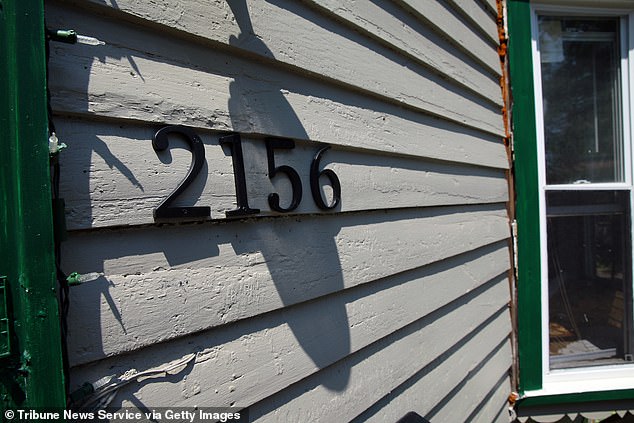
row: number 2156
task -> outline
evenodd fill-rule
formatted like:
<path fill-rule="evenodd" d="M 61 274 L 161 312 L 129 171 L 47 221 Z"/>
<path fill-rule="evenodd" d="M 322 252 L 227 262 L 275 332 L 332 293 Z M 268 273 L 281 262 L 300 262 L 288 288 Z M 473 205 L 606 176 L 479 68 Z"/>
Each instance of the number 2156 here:
<path fill-rule="evenodd" d="M 195 179 L 205 163 L 205 150 L 201 139 L 191 128 L 179 125 L 165 126 L 156 133 L 152 140 L 153 149 L 158 152 L 169 149 L 169 134 L 177 134 L 183 137 L 189 145 L 192 155 L 192 161 L 185 177 L 173 191 L 154 209 L 154 220 L 201 220 L 211 217 L 211 209 L 207 206 L 173 206 L 175 201 Z M 271 138 L 265 140 L 268 168 L 268 176 L 271 180 L 281 173 L 291 182 L 292 198 L 288 207 L 281 207 L 280 202 L 280 196 L 276 193 L 269 193 L 268 202 L 271 209 L 278 212 L 287 213 L 297 209 L 302 199 L 302 185 L 300 176 L 295 169 L 287 165 L 275 166 L 275 150 L 282 149 L 291 149 L 296 146 L 292 139 Z M 340 181 L 332 169 L 319 170 L 321 158 L 331 146 L 324 146 L 315 153 L 311 163 L 309 177 L 311 192 L 315 204 L 322 210 L 330 210 L 336 208 L 340 201 L 341 195 Z M 236 133 L 220 137 L 220 145 L 226 145 L 230 150 L 233 166 L 237 208 L 225 212 L 227 217 L 242 217 L 260 213 L 260 209 L 250 208 L 248 201 L 243 153 L 240 135 Z M 332 200 L 328 203 L 324 199 L 320 189 L 319 180 L 321 176 L 325 176 L 329 181 L 332 188 Z"/>

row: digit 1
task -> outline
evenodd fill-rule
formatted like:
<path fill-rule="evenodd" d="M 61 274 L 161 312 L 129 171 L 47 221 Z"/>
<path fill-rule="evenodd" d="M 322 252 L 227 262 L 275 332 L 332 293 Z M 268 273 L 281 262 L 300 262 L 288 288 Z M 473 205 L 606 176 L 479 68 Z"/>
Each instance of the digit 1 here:
<path fill-rule="evenodd" d="M 249 207 L 247 193 L 246 181 L 243 154 L 241 142 L 241 138 L 239 134 L 233 134 L 224 136 L 219 139 L 220 144 L 229 146 L 234 173 L 234 180 L 236 193 L 237 209 L 226 211 L 225 213 L 227 217 L 239 217 L 251 215 L 260 213 L 260 209 L 254 209 Z"/>

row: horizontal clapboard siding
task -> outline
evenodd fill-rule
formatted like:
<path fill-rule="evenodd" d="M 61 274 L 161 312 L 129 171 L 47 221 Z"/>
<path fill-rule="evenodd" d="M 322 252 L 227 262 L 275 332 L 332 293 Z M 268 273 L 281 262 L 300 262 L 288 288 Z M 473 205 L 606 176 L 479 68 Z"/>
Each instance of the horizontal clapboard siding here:
<path fill-rule="evenodd" d="M 170 384 L 159 390 L 149 386 L 140 389 L 135 395 L 144 403 L 161 404 L 168 400 L 179 406 L 193 406 L 197 404 L 213 404 L 247 406 L 262 400 L 312 374 L 316 374 L 326 389 L 340 393 L 349 388 L 353 362 L 363 366 L 368 356 L 388 367 L 383 372 L 396 371 L 399 366 L 389 367 L 394 355 L 389 348 L 408 356 L 414 343 L 422 356 L 421 360 L 429 362 L 457 343 L 489 318 L 497 313 L 500 320 L 504 320 L 505 293 L 509 289 L 503 278 L 496 277 L 487 282 L 476 282 L 451 302 L 425 309 L 424 298 L 413 298 L 409 307 L 410 318 L 395 322 L 394 314 L 399 312 L 399 305 L 381 301 L 382 307 L 370 306 L 374 295 L 379 300 L 381 292 L 369 295 L 362 291 L 365 287 L 337 299 L 332 297 L 281 312 L 261 316 L 256 323 L 247 321 L 163 345 L 150 347 L 137 353 L 104 360 L 95 365 L 77 369 L 76 378 L 90 380 L 102 372 L 116 372 L 131 367 L 159 365 L 193 352 L 197 354 L 196 361 L 182 384 Z M 365 399 L 365 392 L 349 393 L 361 406 L 350 407 L 350 418 L 367 406 L 371 406 L 376 393 Z M 346 325 L 351 331 L 349 338 L 342 342 L 341 323 L 337 321 L 343 314 L 336 309 L 345 305 L 349 318 Z M 445 279 L 429 278 L 427 283 L 446 289 Z M 360 324 L 356 322 L 354 308 L 367 315 Z M 389 338 L 380 338 L 385 329 L 377 332 L 384 325 L 391 325 Z M 196 386 L 208 388 L 194 395 L 188 395 Z M 348 412 L 346 406 L 329 411 Z M 389 388 L 385 385 L 381 395 L 389 394 Z M 408 349 L 399 348 L 399 337 Z M 406 360 L 416 369 L 418 361 Z M 332 364 L 339 365 L 338 369 L 328 368 Z M 324 342 L 328 342 L 329 348 L 322 348 Z M 256 404 L 254 415 L 260 413 Z M 309 380 L 305 382 L 308 386 L 315 381 Z M 364 377 L 379 376 L 371 373 Z M 376 318 L 366 318 L 377 313 Z M 328 404 L 320 399 L 318 404 Z M 431 338 L 435 342 L 423 342 Z M 307 412 L 315 411 L 308 407 Z"/>
<path fill-rule="evenodd" d="M 414 16 L 392 2 L 383 2 L 379 4 L 370 1 L 366 2 L 326 0 L 316 0 L 306 3 L 318 6 L 323 13 L 327 13 L 360 31 L 364 32 L 368 36 L 414 61 L 436 70 L 477 93 L 485 91 L 491 94 L 491 99 L 497 99 L 500 84 L 489 73 L 480 71 L 478 64 L 467 54 L 451 46 L 450 42 L 431 29 Z M 494 30 L 497 38 L 497 29 L 494 20 L 485 18 L 478 24 L 487 25 L 489 30 Z M 493 61 L 492 74 L 498 76 L 500 69 Z M 432 14 L 428 14 L 429 18 L 435 20 Z M 472 7 L 477 8 L 474 3 Z"/>
<path fill-rule="evenodd" d="M 153 151 L 151 139 L 157 128 L 61 120 L 56 124 L 73 153 L 64 162 L 66 173 L 91 176 L 82 184 L 75 179 L 63 181 L 61 190 L 67 206 L 69 229 L 153 223 L 153 209 L 175 188 L 186 173 L 191 161 L 191 154 L 186 150 L 184 141 L 174 137 L 169 160 Z M 417 159 L 410 156 L 382 155 L 370 150 L 333 149 L 323 157 L 322 166 L 334 170 L 341 182 L 342 202 L 339 212 L 464 204 L 502 203 L 507 201 L 507 184 L 503 170 L 476 166 Z M 225 219 L 225 212 L 236 207 L 236 200 L 231 156 L 218 143 L 219 135 L 199 132 L 205 145 L 207 165 L 202 173 L 207 176 L 196 183 L 188 193 L 179 197 L 181 203 L 189 205 L 204 205 L 212 207 L 212 219 Z M 270 210 L 267 199 L 269 193 L 278 192 L 283 203 L 289 203 L 292 195 L 290 183 L 284 175 L 269 180 L 264 139 L 242 137 L 245 160 L 250 165 L 246 170 L 250 206 L 261 209 L 263 214 L 278 214 Z M 303 200 L 295 213 L 319 213 L 310 193 L 309 176 L 311 159 L 319 147 L 312 144 L 296 142 L 296 147 L 291 151 L 278 150 L 275 154 L 277 163 L 291 166 L 298 171 L 303 183 Z"/>
<path fill-rule="evenodd" d="M 339 217 L 310 218 L 293 221 L 277 220 L 218 226 L 202 232 L 198 225 L 138 231 L 79 234 L 68 242 L 63 253 L 67 266 L 82 273 L 103 272 L 108 277 L 74 289 L 73 305 L 78 314 L 71 318 L 77 337 L 72 336 L 70 352 L 75 364 L 118 353 L 290 305 L 425 265 L 507 238 L 508 231 L 504 214 L 486 209 L 469 213 L 412 211 L 399 213 L 399 217 L 382 213 L 361 217 L 353 214 Z M 82 336 L 85 331 L 101 324 L 102 339 Z M 95 322 L 82 317 L 98 307 L 106 312 Z M 501 253 L 495 258 L 506 270 L 508 255 Z"/>
<path fill-rule="evenodd" d="M 433 421 L 509 422 L 507 401 L 510 383 L 509 376 L 500 370 L 510 367 L 510 351 L 509 340 L 504 338 L 498 343 L 491 337 L 491 343 L 483 343 L 480 337 L 488 335 L 483 332 L 468 335 L 459 341 L 453 349 L 440 356 L 443 360 L 437 359 L 424 367 L 395 389 L 391 391 L 361 414 L 351 421 L 355 423 L 367 422 L 395 421 L 404 416 L 405 411 L 412 411 Z M 498 338 L 502 330 L 502 326 L 508 329 L 508 317 L 500 314 L 504 311 L 499 311 L 495 321 L 488 330 L 498 325 Z M 471 392 L 458 388 L 463 384 L 470 383 Z M 470 394 L 477 397 L 469 401 L 462 394 Z M 451 413 L 448 421 L 441 419 Z M 492 368 L 484 368 L 485 364 L 490 364 Z M 491 322 L 486 321 L 481 324 L 486 325 Z M 497 376 L 498 380 L 492 381 Z"/>
<path fill-rule="evenodd" d="M 174 29 L 183 30 L 207 40 L 222 43 L 227 47 L 235 45 L 235 49 L 296 67 L 384 100 L 503 136 L 503 127 L 500 117 L 501 93 L 490 86 L 479 95 L 462 89 L 434 72 L 416 64 L 377 43 L 369 45 L 358 33 L 340 25 L 335 28 L 320 15 L 296 2 L 279 2 L 285 7 L 279 7 L 267 2 L 250 2 L 249 16 L 242 17 L 243 26 L 251 24 L 259 36 L 241 35 L 238 19 L 231 18 L 230 6 L 193 1 L 184 2 L 177 21 L 172 18 L 175 10 L 143 5 L 137 2 L 116 2 L 118 8 Z M 133 24 L 125 26 L 118 23 L 118 14 L 113 10 L 113 18 L 94 23 L 89 16 L 65 14 L 84 25 L 91 34 L 110 43 L 96 53 L 124 60 L 126 71 L 121 76 L 109 75 L 110 69 L 103 70 L 111 82 L 107 87 L 95 86 L 95 92 L 89 92 L 90 111 L 113 107 L 112 100 L 124 100 L 115 92 L 108 96 L 106 90 L 124 86 L 126 97 L 134 94 L 131 84 L 155 80 L 152 75 L 134 72 L 135 62 L 150 56 L 156 59 L 155 67 L 168 68 L 175 65 L 168 63 L 180 59 L 183 65 L 193 65 L 200 78 L 211 64 L 188 53 L 187 48 L 178 46 L 184 42 L 172 31 L 152 32 Z M 131 98 L 129 102 L 122 104 L 125 116 L 135 116 L 135 103 L 140 113 L 154 108 L 152 102 Z M 181 80 L 180 70 L 163 69 L 159 80 L 169 88 L 169 78 Z M 232 67 L 232 71 L 237 90 L 245 86 L 240 74 L 251 69 Z M 180 119 L 188 119 L 189 114 L 200 114 L 201 110 L 193 104 L 181 114 Z M 492 68 L 500 69 L 496 51 L 489 48 L 493 55 L 487 62 Z M 145 89 L 157 101 L 163 98 L 163 93 Z M 203 95 L 192 98 L 182 94 L 173 98 L 210 99 Z M 456 22 L 451 22 L 446 30 L 461 28 Z M 201 89 L 207 89 L 214 95 L 213 86 L 202 85 Z M 200 49 L 201 43 L 192 43 L 191 49 Z M 184 81 L 196 82 L 198 78 L 184 77 Z M 70 83 L 82 81 L 74 78 L 65 78 Z M 306 44 L 295 46 L 297 40 L 303 40 Z M 469 31 L 465 28 L 463 38 L 468 38 Z M 213 120 L 213 114 L 204 113 L 208 119 Z M 107 27 L 110 21 L 118 28 Z M 328 46 L 337 45 L 336 52 Z M 66 87 L 59 87 L 59 91 L 64 93 Z M 262 39 L 271 41 L 265 45 Z"/>
<path fill-rule="evenodd" d="M 414 375 L 424 374 L 424 379 L 430 381 L 427 391 L 412 399 L 415 403 L 404 409 L 416 410 L 420 415 L 425 416 L 424 404 L 431 408 L 448 392 L 463 381 L 462 369 L 476 366 L 485 359 L 492 345 L 481 342 L 481 336 L 493 340 L 497 339 L 508 344 L 508 340 L 501 338 L 508 327 L 508 317 L 504 304 L 501 310 L 494 310 L 494 287 L 491 292 L 484 292 L 482 298 L 491 297 L 491 303 L 486 306 L 479 304 L 481 314 L 475 319 L 467 313 L 470 307 L 478 307 L 473 303 L 467 303 L 455 312 L 431 322 L 423 319 L 360 352 L 353 355 L 312 378 L 306 380 L 254 406 L 251 411 L 256 417 L 267 411 L 261 421 L 305 421 L 311 417 L 317 421 L 336 421 L 339 416 L 342 420 L 363 422 L 372 420 L 362 413 L 371 408 L 375 402 L 383 399 Z M 334 391 L 324 385 L 328 377 L 333 377 L 350 371 L 350 379 L 345 393 Z M 382 410 L 375 414 L 376 421 L 397 421 L 404 414 L 402 404 L 390 420 Z M 308 406 L 311 402 L 330 405 L 314 411 Z M 448 357 L 437 366 L 438 356 Z M 464 419 L 439 420 L 437 421 L 472 421 Z M 428 344 L 427 339 L 439 339 L 432 345 Z M 463 409 L 464 416 L 468 415 L 468 410 Z M 500 355 L 507 353 L 505 348 Z"/>
<path fill-rule="evenodd" d="M 98 278 L 71 289 L 68 347 L 73 387 L 132 369 L 145 370 L 195 353 L 195 360 L 173 376 L 126 386 L 117 396 L 116 405 L 174 406 L 247 406 L 257 421 L 361 421 L 396 420 L 410 410 L 439 421 L 499 421 L 510 386 L 509 251 L 507 156 L 502 139 L 504 135 L 495 0 L 365 2 L 321 0 L 213 1 L 47 0 L 47 23 L 50 27 L 71 28 L 107 42 L 102 46 L 51 44 L 49 87 L 57 136 L 70 147 L 61 153 L 61 196 L 65 198 L 68 238 L 62 245 L 62 266 L 65 272 L 96 273 Z M 211 207 L 211 217 L 202 223 L 155 222 L 153 212 L 185 176 L 193 157 L 182 138 L 171 136 L 169 152 L 156 153 L 152 146 L 152 136 L 164 125 L 185 125 L 201 136 L 206 158 L 201 173 L 178 201 L 178 205 Z M 267 196 L 276 192 L 285 206 L 293 195 L 291 185 L 284 173 L 269 179 L 265 140 L 270 137 L 294 139 L 294 149 L 274 151 L 276 166 L 292 166 L 301 178 L 303 196 L 299 208 L 288 214 L 271 211 Z M 331 169 L 341 182 L 341 203 L 333 210 L 321 210 L 312 198 L 309 174 L 314 155 L 325 144 L 332 146 L 321 158 L 320 169 Z M 248 219 L 230 219 L 225 214 L 237 206 L 233 156 L 218 140 L 233 131 L 241 134 L 248 205 L 261 211 Z M 323 195 L 329 200 L 333 188 L 322 178 Z M 454 411 L 452 401 L 461 396 L 464 406 Z"/>
<path fill-rule="evenodd" d="M 487 40 L 495 45 L 499 40 L 498 28 L 496 23 L 497 13 L 495 2 L 492 2 L 492 9 L 477 1 L 471 0 L 448 0 L 448 4 L 452 5 L 454 9 L 460 13 L 462 17 L 468 21 L 470 25 L 481 32 Z"/>
<path fill-rule="evenodd" d="M 434 0 L 397 0 L 423 20 L 427 21 L 428 25 L 433 26 L 441 34 L 451 41 L 456 47 L 469 54 L 475 59 L 480 61 L 490 72 L 500 72 L 499 59 L 495 47 L 495 43 L 483 38 L 480 34 L 467 24 L 458 11 L 448 6 L 445 2 L 441 2 Z M 490 16 L 485 22 L 490 22 L 493 20 Z"/>

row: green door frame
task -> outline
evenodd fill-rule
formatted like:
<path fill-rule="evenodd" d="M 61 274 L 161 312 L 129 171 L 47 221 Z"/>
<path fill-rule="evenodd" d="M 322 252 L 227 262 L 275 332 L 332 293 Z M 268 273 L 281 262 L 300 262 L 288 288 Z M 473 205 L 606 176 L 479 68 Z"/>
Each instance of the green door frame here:
<path fill-rule="evenodd" d="M 0 0 L 0 112 L 0 145 L 2 149 L 0 171 L 0 275 L 5 276 L 8 289 L 9 317 L 8 321 L 10 348 L 8 356 L 0 358 L 0 409 L 46 407 L 62 408 L 66 405 L 60 322 L 55 263 L 48 143 L 44 9 L 43 0 Z"/>

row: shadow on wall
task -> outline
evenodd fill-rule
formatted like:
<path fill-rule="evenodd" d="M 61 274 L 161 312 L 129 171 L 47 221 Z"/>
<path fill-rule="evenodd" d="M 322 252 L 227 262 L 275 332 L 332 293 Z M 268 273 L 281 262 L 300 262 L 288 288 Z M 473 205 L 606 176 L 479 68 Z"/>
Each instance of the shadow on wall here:
<path fill-rule="evenodd" d="M 231 244 L 236 255 L 257 252 L 261 253 L 283 304 L 288 307 L 304 297 L 297 294 L 306 291 L 322 293 L 337 292 L 344 288 L 342 268 L 335 238 L 341 229 L 339 219 L 331 217 L 323 220 L 323 224 L 301 226 L 302 217 L 295 216 L 277 219 L 267 219 L 228 223 L 221 233 L 237 232 L 239 236 L 231 239 L 223 237 L 225 241 Z M 235 121 L 233 117 L 248 117 L 248 124 L 255 128 L 271 128 L 271 133 L 288 133 L 304 139 L 309 139 L 301 122 L 284 96 L 283 81 L 279 81 L 279 90 L 268 91 L 266 96 L 261 95 L 256 79 L 245 69 L 231 69 L 233 79 L 229 87 L 228 109 L 234 128 L 246 128 L 243 120 Z M 323 368 L 348 355 L 351 349 L 349 323 L 344 302 L 334 301 L 324 310 L 318 310 L 314 307 L 306 307 L 310 312 L 304 316 L 293 311 L 294 318 L 282 323 L 288 325 L 301 347 L 319 369 Z M 110 293 L 112 283 L 106 275 L 80 288 L 84 308 L 71 308 L 72 320 L 79 322 L 71 324 L 79 333 L 71 333 L 71 337 L 82 338 L 90 337 L 94 355 L 104 355 L 102 339 L 112 335 L 103 332 L 100 315 L 110 313 L 116 318 L 124 332 L 133 317 L 118 309 Z M 190 262 L 200 259 L 203 251 L 210 257 L 219 255 L 218 240 L 214 233 L 219 225 L 196 225 L 196 232 L 209 232 L 208 236 L 199 236 L 205 243 L 190 247 L 191 251 L 181 249 L 189 243 L 159 238 L 162 231 L 155 228 L 149 229 L 151 236 L 145 239 L 158 238 L 150 245 L 141 245 L 139 251 L 130 251 L 129 244 L 124 250 L 131 255 L 152 252 L 162 252 L 171 265 Z M 81 149 L 82 156 L 72 158 L 86 164 L 81 175 L 62 174 L 62 178 L 73 178 L 73 189 L 80 191 L 79 196 L 90 202 L 90 169 L 93 154 L 98 154 L 115 171 L 122 174 L 140 190 L 144 189 L 128 166 L 113 154 L 96 133 L 94 139 L 81 141 L 93 144 L 93 150 Z M 230 45 L 239 48 L 245 44 L 273 58 L 274 54 L 256 34 L 251 21 L 246 0 L 226 0 L 242 32 L 229 40 Z M 106 47 L 84 50 L 92 55 L 84 68 L 82 84 L 86 111 L 91 107 L 88 93 L 92 59 L 104 62 L 109 58 L 124 59 L 113 54 L 123 49 Z M 329 389 L 342 392 L 349 382 L 350 372 L 348 370 L 323 384 Z M 117 257 L 121 250 L 97 249 L 98 257 L 91 257 L 91 262 L 100 262 L 102 271 L 104 261 Z M 245 332 L 232 335 L 238 338 L 260 328 L 254 320 L 254 325 L 237 325 Z M 128 59 L 131 69 L 143 80 L 144 76 L 131 55 Z M 172 355 L 164 357 L 165 363 L 191 351 L 169 351 Z M 134 395 L 133 389 L 125 399 L 142 408 L 143 404 Z M 64 70 L 58 68 L 51 71 L 51 78 L 64 79 Z M 66 272 L 77 270 L 85 272 L 98 270 L 94 267 L 87 269 L 64 268 Z M 227 72 L 224 64 L 208 72 Z M 257 122 L 265 116 L 273 116 L 275 121 Z M 103 296 L 108 307 L 100 311 Z M 276 113 L 258 113 L 265 108 Z M 117 127 L 124 133 L 127 127 L 123 124 Z M 117 8 L 115 0 L 108 0 L 112 7 Z M 169 244 L 178 245 L 182 248 L 176 251 Z M 62 256 L 65 262 L 77 260 Z M 168 230 L 167 235 L 178 231 Z M 305 193 L 305 201 L 311 201 Z M 92 215 L 85 220 L 91 221 Z M 183 377 L 179 375 L 170 379 Z"/>
<path fill-rule="evenodd" d="M 335 239 L 340 230 L 335 219 L 326 219 L 317 232 L 303 232 L 299 234 L 290 234 L 283 225 L 258 225 L 254 228 L 257 234 L 245 233 L 248 238 L 256 235 L 258 242 L 251 246 L 260 251 L 263 255 L 282 301 L 285 305 L 292 304 L 297 296 L 296 291 L 306 289 L 305 285 L 316 284 L 329 284 L 318 289 L 325 292 L 336 292 L 344 288 L 341 264 Z M 322 368 L 332 363 L 334 359 L 344 357 L 350 353 L 350 338 L 348 318 L 344 304 L 340 304 L 318 316 L 307 316 L 306 321 L 289 325 L 299 343 L 318 368 Z M 280 133 L 290 132 L 297 133 L 301 130 L 303 139 L 309 139 L 302 124 L 283 94 L 283 85 L 274 91 L 277 97 L 269 96 L 266 100 L 266 104 L 250 104 L 250 92 L 257 92 L 258 88 L 253 79 L 237 77 L 230 83 L 229 116 L 251 116 L 255 119 L 262 115 L 258 113 L 258 107 L 266 107 L 276 111 L 277 122 L 265 122 L 262 126 L 274 125 Z M 230 44 L 236 46 L 246 43 L 257 47 L 258 51 L 267 51 L 267 57 L 275 56 L 255 33 L 250 18 L 246 0 L 232 0 L 228 2 L 241 31 L 238 37 L 231 37 Z M 327 387 L 334 390 L 343 390 L 347 384 L 350 374 L 326 383 Z M 237 254 L 251 252 L 239 239 L 232 244 Z M 311 257 L 319 257 L 319 263 L 311 263 Z M 311 254 L 315 250 L 319 250 L 319 254 Z M 296 254 L 287 254 L 297 250 Z"/>

